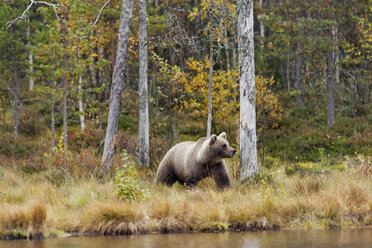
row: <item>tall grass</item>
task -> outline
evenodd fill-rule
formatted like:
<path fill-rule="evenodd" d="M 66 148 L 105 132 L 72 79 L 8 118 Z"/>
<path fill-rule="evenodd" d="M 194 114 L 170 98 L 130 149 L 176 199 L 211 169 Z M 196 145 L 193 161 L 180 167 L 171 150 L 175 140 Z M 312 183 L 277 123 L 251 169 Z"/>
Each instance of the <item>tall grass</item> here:
<path fill-rule="evenodd" d="M 140 182 L 144 188 L 148 188 L 151 193 L 144 199 L 136 201 L 122 201 L 115 198 L 114 186 L 111 179 L 83 178 L 55 178 L 62 176 L 52 169 L 30 174 L 26 173 L 16 167 L 10 168 L 0 167 L 0 234 L 17 236 L 14 233 L 23 233 L 30 238 L 35 238 L 58 230 L 68 232 L 84 232 L 108 235 L 125 234 L 187 232 L 212 232 L 274 229 L 278 228 L 309 227 L 328 227 L 372 224 L 372 182 L 364 170 L 360 171 L 356 169 L 355 161 L 344 171 L 332 171 L 322 174 L 294 174 L 288 177 L 281 167 L 265 172 L 270 181 L 260 180 L 242 185 L 233 179 L 233 188 L 220 192 L 212 180 L 206 179 L 195 189 L 186 189 L 177 184 L 171 188 L 153 185 L 153 179 L 145 179 Z"/>

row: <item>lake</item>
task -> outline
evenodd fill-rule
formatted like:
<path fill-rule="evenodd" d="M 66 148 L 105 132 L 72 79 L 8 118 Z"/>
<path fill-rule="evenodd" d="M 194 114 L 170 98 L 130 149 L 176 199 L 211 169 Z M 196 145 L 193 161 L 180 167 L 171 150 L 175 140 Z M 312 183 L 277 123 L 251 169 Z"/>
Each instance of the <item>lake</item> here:
<path fill-rule="evenodd" d="M 232 247 L 243 248 L 290 247 L 299 247 L 303 248 L 318 247 L 354 247 L 363 248 L 372 247 L 372 229 L 338 229 L 336 230 L 287 230 L 260 232 L 220 233 L 204 233 L 182 234 L 152 234 L 136 236 L 88 236 L 72 237 L 49 239 L 38 241 L 21 240 L 9 241 L 0 241 L 0 247 L 13 248 L 75 248 L 99 248 L 103 247 L 108 248 L 126 247 L 137 248 L 166 248 L 175 247 L 179 248 L 190 247 L 207 247 L 220 248 Z"/>

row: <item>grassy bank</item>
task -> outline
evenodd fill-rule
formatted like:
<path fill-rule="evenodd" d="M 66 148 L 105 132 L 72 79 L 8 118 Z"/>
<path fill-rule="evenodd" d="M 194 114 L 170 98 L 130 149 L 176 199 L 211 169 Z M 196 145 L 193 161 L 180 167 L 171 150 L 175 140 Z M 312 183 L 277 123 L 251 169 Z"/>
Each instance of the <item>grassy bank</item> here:
<path fill-rule="evenodd" d="M 310 227 L 363 226 L 372 225 L 372 183 L 370 176 L 371 160 L 363 157 L 345 160 L 342 169 L 319 171 L 310 169 L 304 165 L 281 166 L 277 164 L 251 182 L 242 185 L 234 179 L 232 189 L 218 192 L 213 181 L 206 179 L 195 189 L 187 190 L 177 184 L 170 188 L 154 185 L 151 175 L 141 181 L 141 187 L 149 189 L 150 193 L 142 200 L 132 201 L 116 200 L 115 189 L 112 179 L 93 177 L 63 177 L 60 171 L 51 168 L 31 173 L 16 166 L 0 168 L 0 233 L 3 237 L 14 238 L 38 238 L 59 233 L 84 232 L 100 234 L 136 234 L 154 232 L 164 233 L 177 232 L 210 232 L 256 230 L 263 230 L 281 228 Z M 301 166 L 305 168 L 292 171 L 287 169 Z"/>

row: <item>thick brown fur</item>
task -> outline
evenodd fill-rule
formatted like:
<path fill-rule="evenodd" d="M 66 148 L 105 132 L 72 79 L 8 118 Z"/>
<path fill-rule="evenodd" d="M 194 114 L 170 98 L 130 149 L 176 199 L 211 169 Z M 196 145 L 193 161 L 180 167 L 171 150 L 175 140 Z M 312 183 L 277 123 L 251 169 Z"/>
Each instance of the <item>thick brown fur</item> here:
<path fill-rule="evenodd" d="M 199 181 L 209 176 L 213 178 L 220 189 L 230 187 L 230 179 L 228 174 L 226 165 L 223 159 L 233 157 L 236 152 L 236 150 L 229 146 L 229 144 L 226 139 L 226 133 L 223 132 L 218 136 L 214 134 L 209 138 L 204 137 L 195 142 L 188 141 L 180 143 L 172 147 L 167 153 L 161 162 L 157 171 L 155 180 L 157 184 L 162 183 L 171 186 L 177 181 L 190 187 L 196 186 Z"/>

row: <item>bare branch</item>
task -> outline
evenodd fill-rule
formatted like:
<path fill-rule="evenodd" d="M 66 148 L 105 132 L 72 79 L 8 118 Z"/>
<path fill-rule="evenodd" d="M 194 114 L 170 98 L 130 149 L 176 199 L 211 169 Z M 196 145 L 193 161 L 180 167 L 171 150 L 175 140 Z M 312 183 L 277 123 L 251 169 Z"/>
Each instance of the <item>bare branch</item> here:
<path fill-rule="evenodd" d="M 45 5 L 53 7 L 55 14 L 57 18 L 58 19 L 64 22 L 65 22 L 65 20 L 59 17 L 57 11 L 57 9 L 62 7 L 67 8 L 66 6 L 62 5 L 49 3 L 44 1 L 38 1 L 30 0 L 30 2 L 29 4 L 24 11 L 21 16 L 19 16 L 12 20 L 7 22 L 6 26 L 7 24 L 6 30 L 8 30 L 10 26 L 12 26 L 14 22 L 19 21 L 16 23 L 18 23 L 23 19 L 25 19 L 27 13 L 34 4 L 45 4 Z"/>
<path fill-rule="evenodd" d="M 19 20 L 19 21 L 25 18 L 25 16 L 28 11 L 32 6 L 35 3 L 31 0 L 31 2 L 24 11 L 21 16 L 19 16 L 13 20 L 11 21 L 9 21 L 7 22 L 8 26 L 7 25 L 6 30 L 8 30 L 8 29 L 15 21 Z"/>
<path fill-rule="evenodd" d="M 84 36 L 77 36 L 79 40 L 80 39 L 81 41 L 81 39 L 88 38 L 91 32 L 91 31 L 97 23 L 102 13 L 102 12 L 104 9 L 108 4 L 111 0 L 107 0 L 101 8 L 97 17 L 92 25 L 89 29 L 88 34 Z"/>

